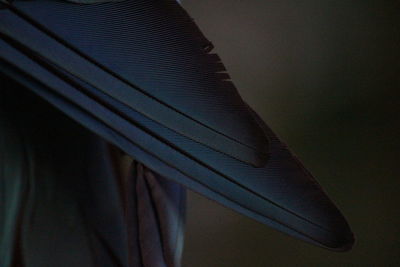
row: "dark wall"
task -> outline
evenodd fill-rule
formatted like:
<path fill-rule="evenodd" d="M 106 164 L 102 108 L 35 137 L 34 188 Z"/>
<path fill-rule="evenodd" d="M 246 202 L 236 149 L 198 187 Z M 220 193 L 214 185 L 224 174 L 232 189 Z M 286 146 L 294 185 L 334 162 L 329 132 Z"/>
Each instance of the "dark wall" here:
<path fill-rule="evenodd" d="M 205 34 L 214 44 L 244 99 L 259 112 L 262 116 L 302 160 L 315 176 L 347 217 L 358 239 L 352 252 L 341 254 L 314 247 L 279 233 L 194 194 L 190 196 L 184 266 L 196 267 L 277 266 L 400 266 L 400 214 L 398 206 L 400 202 L 400 179 L 398 170 L 400 141 L 399 111 L 400 83 L 399 73 L 400 57 L 400 1 L 329 1 L 312 0 L 307 1 L 213 0 L 184 0 L 183 5 L 195 19 Z"/>

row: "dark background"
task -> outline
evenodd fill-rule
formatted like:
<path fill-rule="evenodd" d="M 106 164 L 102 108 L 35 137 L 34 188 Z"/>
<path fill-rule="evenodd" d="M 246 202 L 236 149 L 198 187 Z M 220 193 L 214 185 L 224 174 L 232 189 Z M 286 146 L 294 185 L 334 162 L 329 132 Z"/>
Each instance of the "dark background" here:
<path fill-rule="evenodd" d="M 254 108 L 301 159 L 311 171 L 344 213 L 357 237 L 357 242 L 351 252 L 335 253 L 303 243 L 235 213 L 194 193 L 190 194 L 184 266 L 196 267 L 327 266 L 400 266 L 400 220 L 399 203 L 400 179 L 398 172 L 400 143 L 399 138 L 399 98 L 400 1 L 323 1 L 199 0 L 184 0 L 183 5 L 197 22 L 205 34 L 214 44 L 244 99 Z"/>

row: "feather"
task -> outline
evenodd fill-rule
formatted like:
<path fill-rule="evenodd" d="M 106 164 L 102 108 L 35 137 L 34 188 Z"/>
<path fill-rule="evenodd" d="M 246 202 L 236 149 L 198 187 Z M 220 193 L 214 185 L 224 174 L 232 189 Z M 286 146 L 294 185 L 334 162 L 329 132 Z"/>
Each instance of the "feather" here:
<path fill-rule="evenodd" d="M 253 111 L 241 100 L 231 82 L 225 80 L 218 74 L 224 69 L 216 55 L 206 53 L 205 48 L 210 46 L 181 7 L 176 3 L 169 1 L 131 1 L 83 7 L 60 2 L 37 1 L 33 3 L 18 3 L 0 16 L 0 30 L 2 37 L 0 55 L 1 60 L 0 70 L 23 84 L 89 129 L 107 140 L 152 170 L 170 179 L 274 228 L 314 244 L 336 250 L 348 250 L 355 241 L 347 222 L 309 172 Z M 144 198 L 152 199 L 148 195 L 158 191 L 151 191 L 153 178 L 148 178 L 146 182 L 138 180 Z M 156 226 L 155 213 L 166 214 L 145 202 L 151 213 L 144 216 Z M 153 239 L 170 240 L 158 232 Z M 101 14 L 96 21 L 92 21 L 92 13 Z M 120 19 L 124 11 L 129 19 Z M 146 34 L 145 29 L 151 29 L 150 34 Z M 119 24 L 116 29 L 116 16 Z"/>
<path fill-rule="evenodd" d="M 1 94 L 1 104 L 0 159 L 1 202 L 0 209 L 0 264 L 5 267 L 14 266 L 16 258 L 26 267 L 49 266 L 104 266 L 149 267 L 162 266 L 175 267 L 180 266 L 180 257 L 182 249 L 185 191 L 182 187 L 164 178 L 135 162 L 127 173 L 118 173 L 116 163 L 121 161 L 105 141 L 93 135 L 11 80 L 1 76 L 3 84 Z M 149 250 L 149 241 L 155 240 L 151 237 L 158 239 L 158 252 L 161 260 L 156 261 L 154 250 Z M 153 218 L 153 224 L 149 224 L 149 216 Z M 50 119 L 53 123 L 47 124 Z"/>
<path fill-rule="evenodd" d="M 121 68 L 122 62 L 113 62 L 113 68 L 112 73 L 128 70 L 135 72 L 134 76 L 143 76 L 143 86 L 134 86 L 133 81 L 125 80 L 133 74 L 128 72 L 120 80 L 104 70 L 100 67 L 71 50 L 65 47 L 14 14 L 5 14 L 1 17 L 0 24 L 1 32 L 17 40 L 57 66 L 80 78 L 114 98 L 139 111 L 154 120 L 197 141 L 241 160 L 257 166 L 263 165 L 267 158 L 268 142 L 258 125 L 253 120 L 249 112 L 231 82 L 218 79 L 219 75 L 214 70 L 219 68 L 220 63 L 215 61 L 217 57 L 206 54 L 196 41 L 199 37 L 193 38 L 186 41 L 175 38 L 178 42 L 155 48 L 143 47 L 128 54 L 121 55 L 130 68 Z M 146 35 L 141 27 L 135 33 L 134 28 L 126 33 L 133 33 L 125 36 L 135 40 L 142 36 L 153 39 L 157 34 Z M 118 28 L 131 27 L 143 23 L 131 23 L 135 20 L 129 20 L 130 24 L 123 26 L 120 18 L 124 14 L 120 14 L 115 18 L 118 22 Z M 150 22 L 144 21 L 142 27 L 153 27 L 153 23 L 160 19 L 149 14 L 144 18 L 152 18 Z M 126 58 L 127 55 L 138 55 L 150 57 L 139 60 L 138 65 L 132 64 L 136 60 Z M 123 10 L 128 9 L 137 12 L 143 17 L 143 10 L 124 5 Z M 175 33 L 177 25 L 173 24 L 171 29 L 160 29 L 163 33 L 160 38 L 164 37 L 164 32 L 169 31 Z M 137 3 L 141 6 L 159 7 L 151 1 L 144 1 L 151 4 Z M 89 9 L 89 14 L 78 16 L 82 18 L 94 13 L 98 18 L 98 11 Z M 95 31 L 89 29 L 88 33 L 79 33 L 79 36 L 88 36 Z M 111 51 L 99 51 L 103 55 L 111 55 Z M 136 40 L 138 44 L 151 42 L 147 40 Z M 119 43 L 111 47 L 119 52 Z M 157 70 L 154 66 L 163 64 L 167 65 Z M 185 48 L 190 40 L 194 47 Z M 128 49 L 136 48 L 126 43 Z M 151 92 L 145 91 L 144 86 L 148 87 Z M 114 51 L 112 58 L 118 58 Z M 115 37 L 111 36 L 105 39 L 111 40 Z M 146 62 L 154 67 L 150 69 Z M 202 74 L 202 70 L 211 72 Z M 71 14 L 78 12 L 71 9 Z M 165 61 L 157 62 L 158 58 Z M 137 2 L 129 1 L 124 4 Z M 55 21 L 50 25 L 57 25 Z M 177 51 L 183 55 L 176 55 Z M 204 90 L 211 90 L 212 94 Z M 68 8 L 76 5 L 67 5 Z M 113 27 L 109 32 L 114 32 Z M 178 58 L 183 58 L 181 63 Z M 123 3 L 112 3 L 116 5 Z M 183 57 L 187 54 L 189 58 Z"/>
<path fill-rule="evenodd" d="M 205 168 L 197 162 L 178 153 L 172 148 L 164 145 L 150 136 L 146 138 L 146 132 L 137 129 L 114 113 L 110 112 L 81 94 L 81 99 L 80 107 L 88 112 L 92 112 L 92 116 L 107 118 L 108 124 L 137 144 L 151 146 L 150 151 L 158 151 L 157 156 L 163 158 L 166 163 L 174 166 L 206 186 L 210 187 L 216 192 L 238 203 L 243 207 L 258 215 L 263 215 L 262 221 L 280 230 L 309 241 L 320 245 L 337 249 L 345 249 L 352 239 L 346 222 L 315 181 L 310 175 L 285 148 L 273 134 L 267 133 L 270 139 L 274 139 L 277 144 L 276 152 L 271 155 L 270 163 L 276 162 L 265 167 L 255 169 L 232 160 L 222 154 L 204 147 L 163 128 L 157 132 L 158 136 L 164 135 L 170 144 L 184 148 L 199 160 L 206 163 Z M 42 82 L 59 89 L 64 92 L 64 96 L 73 89 L 62 89 L 61 83 L 53 84 L 53 80 L 47 75 L 42 77 Z M 143 120 L 147 128 L 160 129 L 160 126 L 139 117 L 135 121 Z M 7 57 L 14 54 L 4 46 L 2 50 Z M 40 73 L 31 69 L 31 73 Z M 79 99 L 74 92 L 76 102 Z M 127 148 L 120 147 L 129 153 Z M 12 60 L 16 63 L 21 60 Z M 26 62 L 25 66 L 30 66 Z"/>
<path fill-rule="evenodd" d="M 20 225 L 21 254 L 23 258 L 24 266 L 77 266 L 126 266 L 125 228 L 116 184 L 107 155 L 107 149 L 104 142 L 52 108 L 42 100 L 33 95 L 24 88 L 15 85 L 9 88 L 13 91 L 7 99 L 15 107 L 11 110 L 20 126 L 22 133 L 30 152 L 29 157 L 33 162 L 34 171 L 29 175 L 29 192 Z M 9 163 L 6 157 L 5 164 Z"/>

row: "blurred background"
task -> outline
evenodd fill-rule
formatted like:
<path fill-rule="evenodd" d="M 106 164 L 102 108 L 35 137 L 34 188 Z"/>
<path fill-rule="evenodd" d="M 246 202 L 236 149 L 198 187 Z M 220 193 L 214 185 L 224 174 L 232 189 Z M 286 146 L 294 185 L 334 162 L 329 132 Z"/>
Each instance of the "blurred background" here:
<path fill-rule="evenodd" d="M 265 120 L 301 159 L 344 213 L 357 237 L 357 242 L 351 252 L 335 253 L 303 243 L 235 213 L 194 193 L 189 194 L 187 235 L 183 266 L 199 267 L 328 266 L 400 266 L 400 177 L 398 172 L 400 140 L 400 100 L 400 65 L 400 1 L 367 1 L 307 0 L 303 1 L 217 0 L 184 0 L 183 5 L 195 20 L 208 38 L 213 42 L 242 96 Z"/>

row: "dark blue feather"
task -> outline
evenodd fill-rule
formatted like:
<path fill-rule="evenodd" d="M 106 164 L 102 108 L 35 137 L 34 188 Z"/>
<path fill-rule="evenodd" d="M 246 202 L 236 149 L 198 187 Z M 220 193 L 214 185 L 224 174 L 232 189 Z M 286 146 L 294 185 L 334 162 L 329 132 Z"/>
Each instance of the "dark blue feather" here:
<path fill-rule="evenodd" d="M 1 94 L 0 169 L 0 204 L 0 263 L 2 267 L 15 266 L 17 260 L 26 267 L 53 266 L 105 266 L 147 267 L 160 266 L 175 267 L 180 266 L 180 258 L 182 250 L 185 198 L 185 189 L 151 171 L 137 162 L 127 163 L 132 166 L 123 173 L 119 164 L 126 157 L 119 153 L 104 141 L 78 125 L 16 83 L 0 75 L 3 84 Z"/>
<path fill-rule="evenodd" d="M 0 56 L 3 60 L 0 69 L 89 129 L 115 145 L 149 168 L 166 177 L 257 220 L 289 234 L 315 244 L 337 250 L 348 250 L 353 242 L 353 236 L 346 221 L 309 172 L 264 123 L 240 98 L 232 84 L 220 76 L 223 67 L 216 56 L 206 52 L 205 47 L 209 44 L 199 32 L 185 12 L 177 4 L 170 1 L 133 1 L 84 7 L 60 2 L 39 1 L 31 3 L 17 2 L 11 10 L 1 11 L 0 28 L 2 35 Z M 143 212 L 140 217 L 150 222 L 149 226 L 170 225 L 165 207 L 147 202 L 134 201 Z M 152 238 L 154 247 L 138 242 L 167 262 L 172 262 L 173 255 L 167 261 L 165 254 L 170 255 L 176 249 L 164 242 L 172 239 L 164 236 L 169 231 L 157 230 Z M 164 193 L 151 188 L 163 188 L 162 183 L 149 174 L 149 178 L 136 181 L 143 199 L 155 199 Z M 170 252 L 160 251 L 162 246 L 174 248 Z M 155 214 L 163 214 L 164 222 L 156 218 Z M 128 19 L 121 19 L 121 13 L 126 14 Z"/>

